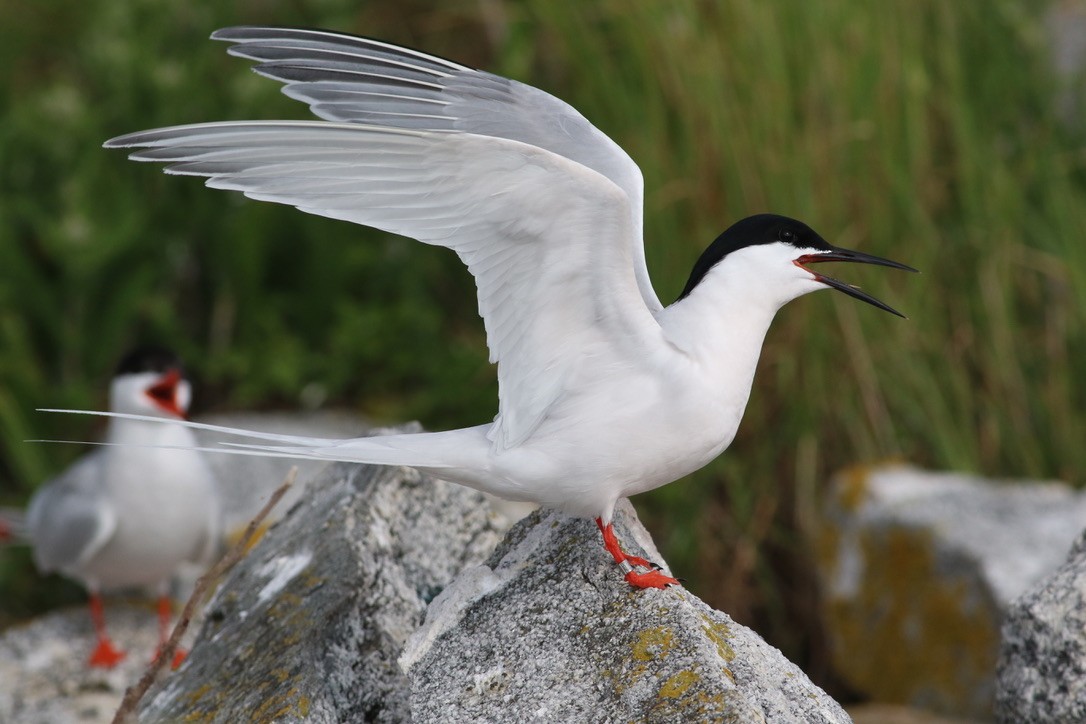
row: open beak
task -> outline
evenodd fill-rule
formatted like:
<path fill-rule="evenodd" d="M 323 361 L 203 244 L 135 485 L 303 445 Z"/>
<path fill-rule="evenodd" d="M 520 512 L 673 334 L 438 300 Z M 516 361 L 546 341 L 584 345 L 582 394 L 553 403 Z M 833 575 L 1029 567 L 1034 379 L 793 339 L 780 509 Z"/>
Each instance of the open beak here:
<path fill-rule="evenodd" d="M 153 384 L 145 390 L 145 394 L 151 399 L 153 403 L 161 409 L 181 419 L 186 419 L 185 412 L 178 406 L 177 389 L 182 377 L 179 369 L 171 369 Z"/>
<path fill-rule="evenodd" d="M 810 264 L 836 261 L 862 263 L 884 266 L 911 272 L 918 272 L 918 270 L 903 264 L 865 253 L 836 248 L 832 248 L 827 252 L 799 256 L 793 263 L 814 275 L 817 281 L 900 317 L 905 318 L 905 316 L 879 300 L 864 292 L 858 287 L 818 273 L 813 271 L 806 266 Z"/>

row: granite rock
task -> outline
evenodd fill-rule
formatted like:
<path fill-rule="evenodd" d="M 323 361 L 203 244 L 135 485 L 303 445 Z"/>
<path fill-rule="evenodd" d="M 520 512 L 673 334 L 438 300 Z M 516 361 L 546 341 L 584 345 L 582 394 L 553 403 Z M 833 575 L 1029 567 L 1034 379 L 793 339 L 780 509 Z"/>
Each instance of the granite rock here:
<path fill-rule="evenodd" d="M 138 712 L 140 722 L 207 721 L 306 722 L 595 721 L 849 722 L 847 714 L 761 637 L 712 609 L 681 587 L 644 591 L 631 589 L 602 547 L 594 522 L 539 510 L 515 526 L 496 551 L 507 524 L 479 493 L 405 469 L 335 464 L 318 470 L 290 509 L 227 576 L 203 609 L 203 622 L 183 666 L 162 678 L 143 700 Z M 76 686 L 64 683 L 45 692 L 60 702 L 32 704 L 18 688 L 0 693 L 0 705 L 26 715 L 40 705 L 39 719 L 0 716 L 3 721 L 77 721 L 88 705 Z M 615 527 L 629 552 L 664 563 L 627 501 L 616 509 Z M 108 695 L 117 698 L 139 671 L 89 672 L 78 657 L 72 663 L 89 677 L 112 676 Z M 32 644 L 0 640 L 23 669 L 41 670 Z M 286 465 L 281 461 L 258 475 L 279 482 Z M 96 704 L 99 713 L 112 713 L 113 699 Z M 81 627 L 90 635 L 84 612 L 72 612 Z M 154 626 L 134 626 L 144 636 L 154 637 Z"/>
<path fill-rule="evenodd" d="M 846 471 L 835 481 L 817 543 L 823 594 L 823 611 L 835 669 L 855 689 L 873 700 L 906 704 L 952 715 L 988 719 L 992 713 L 1001 624 L 1012 600 L 1059 566 L 1076 535 L 1086 526 L 1086 495 L 1059 483 L 1000 483 L 964 475 L 926 472 L 905 466 Z"/>
<path fill-rule="evenodd" d="M 996 716 L 1000 722 L 1065 722 L 1069 724 L 1086 721 L 1086 533 L 1077 540 L 1064 564 L 1052 574 L 1012 603 L 1003 624 L 996 693 Z"/>
<path fill-rule="evenodd" d="M 762 639 L 682 589 L 631 590 L 601 546 L 594 522 L 539 510 L 517 525 L 485 565 L 480 565 L 498 540 L 499 530 L 481 495 L 404 469 L 338 465 L 316 477 L 303 498 L 232 573 L 209 604 L 206 622 L 184 666 L 149 694 L 140 712 L 140 721 L 266 721 L 289 722 L 610 721 L 849 722 L 843 710 Z M 630 551 L 660 561 L 660 557 L 627 501 L 619 505 L 615 526 Z"/>
<path fill-rule="evenodd" d="M 421 622 L 427 605 L 462 568 L 482 561 L 498 542 L 501 533 L 483 497 L 465 488 L 425 477 L 411 469 L 335 464 L 313 479 L 297 504 L 232 571 L 207 606 L 205 623 L 184 666 L 149 693 L 140 711 L 140 721 L 275 721 L 279 722 L 406 721 L 409 717 L 408 686 L 394 659 L 408 636 Z"/>
<path fill-rule="evenodd" d="M 127 688 L 139 678 L 147 667 L 158 643 L 155 611 L 151 602 L 109 598 L 105 610 L 110 636 L 128 655 L 118 666 L 109 670 L 90 668 L 86 661 L 95 644 L 95 636 L 88 611 L 83 607 L 58 610 L 5 630 L 0 637 L 0 722 L 7 724 L 103 724 L 111 722 Z"/>
<path fill-rule="evenodd" d="M 633 590 L 602 549 L 594 522 L 540 510 L 517 525 L 485 564 L 464 572 L 430 604 L 425 625 L 410 638 L 399 661 L 411 680 L 411 711 L 416 722 L 529 722 L 850 722 L 849 716 L 802 672 L 756 634 L 681 588 Z M 660 562 L 661 558 L 628 502 L 622 501 L 616 513 L 616 531 L 630 552 Z"/>

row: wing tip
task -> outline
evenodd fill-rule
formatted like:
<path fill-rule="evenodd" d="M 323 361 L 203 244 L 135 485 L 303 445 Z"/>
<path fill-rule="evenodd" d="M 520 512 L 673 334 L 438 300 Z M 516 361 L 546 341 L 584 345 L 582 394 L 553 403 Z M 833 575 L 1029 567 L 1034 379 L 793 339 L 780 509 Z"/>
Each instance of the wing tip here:
<path fill-rule="evenodd" d="M 260 32 L 265 32 L 277 29 L 272 26 L 248 25 L 234 25 L 217 29 L 210 34 L 209 38 L 212 40 L 230 42 L 245 42 L 252 39 L 252 34 Z"/>

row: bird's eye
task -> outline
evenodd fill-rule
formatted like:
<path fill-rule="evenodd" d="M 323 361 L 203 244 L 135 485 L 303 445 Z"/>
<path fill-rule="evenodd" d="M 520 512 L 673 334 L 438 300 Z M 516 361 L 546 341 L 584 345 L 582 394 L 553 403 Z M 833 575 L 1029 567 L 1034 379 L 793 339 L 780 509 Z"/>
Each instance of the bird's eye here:
<path fill-rule="evenodd" d="M 786 243 L 792 243 L 795 241 L 796 237 L 795 233 L 788 229 L 781 229 L 778 234 L 779 240 Z"/>

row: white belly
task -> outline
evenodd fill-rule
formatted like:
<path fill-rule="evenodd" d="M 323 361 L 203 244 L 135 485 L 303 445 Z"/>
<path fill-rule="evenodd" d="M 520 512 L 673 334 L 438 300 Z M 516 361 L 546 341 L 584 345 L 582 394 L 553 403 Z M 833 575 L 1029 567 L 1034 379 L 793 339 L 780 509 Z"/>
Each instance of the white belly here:
<path fill-rule="evenodd" d="M 736 431 L 743 406 L 711 399 L 679 384 L 669 390 L 652 378 L 623 377 L 622 387 L 603 383 L 581 388 L 592 390 L 592 396 L 581 395 L 556 407 L 535 433 L 520 447 L 494 457 L 495 470 L 513 484 L 524 487 L 522 498 L 591 518 L 611 510 L 616 500 L 660 487 L 703 467 L 728 447 Z"/>
<path fill-rule="evenodd" d="M 82 576 L 106 589 L 137 586 L 153 586 L 169 580 L 183 563 L 196 560 L 208 554 L 219 536 L 219 505 L 210 470 L 199 453 L 180 450 L 118 449 L 119 453 L 104 466 L 103 475 L 116 517 L 115 533 L 82 567 Z"/>

